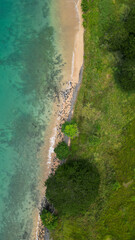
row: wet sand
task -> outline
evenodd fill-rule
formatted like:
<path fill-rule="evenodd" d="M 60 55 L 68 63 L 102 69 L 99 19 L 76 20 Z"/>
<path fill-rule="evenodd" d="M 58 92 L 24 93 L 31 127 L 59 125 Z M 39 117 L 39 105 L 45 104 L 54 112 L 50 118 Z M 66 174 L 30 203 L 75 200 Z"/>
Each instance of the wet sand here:
<path fill-rule="evenodd" d="M 56 30 L 56 40 L 59 42 L 58 47 L 62 54 L 63 59 L 66 63 L 63 68 L 62 72 L 63 74 L 63 78 L 60 91 L 59 96 L 54 103 L 53 109 L 53 113 L 46 133 L 46 140 L 44 145 L 39 155 L 43 158 L 41 165 L 43 179 L 40 183 L 41 196 L 44 196 L 45 192 L 44 181 L 46 180 L 50 173 L 54 173 L 60 162 L 56 157 L 54 152 L 54 148 L 58 142 L 62 140 L 64 136 L 61 132 L 61 126 L 65 121 L 70 119 L 73 113 L 73 108 L 81 80 L 81 76 L 80 72 L 82 68 L 83 62 L 83 55 L 84 51 L 83 46 L 83 36 L 84 30 L 82 24 L 82 18 L 81 5 L 80 7 L 81 0 L 76 1 L 74 0 L 58 0 L 51 9 L 52 9 L 52 23 Z M 47 239 L 47 236 L 45 239 L 45 230 L 41 223 L 40 219 L 37 212 L 37 218 L 38 224 L 36 236 L 36 239 L 40 240 Z M 69 140 L 67 144 L 70 144 Z M 44 199 L 41 200 L 44 201 Z"/>

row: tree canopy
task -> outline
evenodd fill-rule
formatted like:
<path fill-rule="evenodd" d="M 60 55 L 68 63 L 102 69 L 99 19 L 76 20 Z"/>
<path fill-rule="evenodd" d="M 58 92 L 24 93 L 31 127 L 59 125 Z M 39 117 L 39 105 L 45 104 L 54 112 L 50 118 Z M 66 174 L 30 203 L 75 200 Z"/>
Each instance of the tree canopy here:
<path fill-rule="evenodd" d="M 98 193 L 99 181 L 99 175 L 96 167 L 91 164 L 88 160 L 70 160 L 63 164 L 64 165 L 59 166 L 55 173 L 55 175 L 50 175 L 45 184 L 47 188 L 46 192 L 46 196 L 50 203 L 53 203 L 54 207 L 58 210 L 59 214 L 66 214 L 64 213 L 71 215 L 79 214 L 88 208 L 90 205 L 95 199 Z"/>
<path fill-rule="evenodd" d="M 72 139 L 76 136 L 78 135 L 78 129 L 77 124 L 73 121 L 69 122 L 65 122 L 62 126 L 62 131 L 64 134 Z"/>
<path fill-rule="evenodd" d="M 56 228 L 57 224 L 57 216 L 56 216 L 45 209 L 44 208 L 40 216 L 42 221 L 43 225 L 49 229 L 50 230 L 52 230 Z"/>
<path fill-rule="evenodd" d="M 65 159 L 70 155 L 70 151 L 68 146 L 64 141 L 59 143 L 58 144 L 54 150 L 54 151 L 56 154 L 57 158 L 59 158 L 61 160 Z"/>

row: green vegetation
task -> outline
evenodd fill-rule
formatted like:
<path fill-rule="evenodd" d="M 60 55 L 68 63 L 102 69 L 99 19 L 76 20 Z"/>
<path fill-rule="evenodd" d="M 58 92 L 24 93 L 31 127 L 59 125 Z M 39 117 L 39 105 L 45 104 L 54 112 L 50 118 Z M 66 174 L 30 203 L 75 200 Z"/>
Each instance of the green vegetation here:
<path fill-rule="evenodd" d="M 69 122 L 65 122 L 62 126 L 62 131 L 64 134 L 72 139 L 76 136 L 78 135 L 78 131 L 77 124 L 73 121 Z"/>
<path fill-rule="evenodd" d="M 89 8 L 88 1 L 89 0 L 82 0 L 81 6 L 83 11 L 83 12 L 87 12 Z"/>
<path fill-rule="evenodd" d="M 58 167 L 58 168 L 53 176 L 53 174 L 47 179 L 46 184 L 47 189 L 46 192 L 46 196 L 50 203 L 53 203 L 54 207 L 57 209 L 59 214 L 61 215 L 65 214 L 70 215 L 74 215 L 82 213 L 82 212 L 88 208 L 90 203 L 92 203 L 95 199 L 98 193 L 99 181 L 99 175 L 97 170 L 89 161 L 85 160 L 71 160 L 73 161 L 68 161 L 62 165 Z"/>
<path fill-rule="evenodd" d="M 58 220 L 57 216 L 54 215 L 45 209 L 44 208 L 40 216 L 42 221 L 43 225 L 49 229 L 50 230 L 54 230 L 56 228 L 57 224 L 57 220 Z"/>
<path fill-rule="evenodd" d="M 103 26 L 107 29 L 105 30 L 106 34 L 103 36 L 102 43 L 106 48 L 114 52 L 117 56 L 117 60 L 115 73 L 119 83 L 125 91 L 130 90 L 130 91 L 135 90 L 135 5 L 133 4 L 128 6 L 123 6 L 123 10 L 121 14 L 117 14 L 117 15 L 114 19 L 110 18 L 107 25 Z"/>
<path fill-rule="evenodd" d="M 76 104 L 73 118 L 77 125 L 79 133 L 71 142 L 71 154 L 68 161 L 72 162 L 73 160 L 87 159 L 91 164 L 96 166 L 100 175 L 100 182 L 97 197 L 87 205 L 87 209 L 80 209 L 77 215 L 69 216 L 68 210 L 68 203 L 62 206 L 60 210 L 60 220 L 56 229 L 52 234 L 54 240 L 135 240 L 135 141 L 135 77 L 134 73 L 135 39 L 135 4 L 133 0 L 91 0 L 87 1 L 83 0 L 82 4 L 85 32 L 84 39 L 85 43 L 84 66 L 83 79 Z M 52 184 L 49 185 L 47 191 L 51 191 Z M 63 188 L 62 199 L 65 192 Z M 58 174 L 63 174 L 60 170 Z M 52 201 L 57 202 L 52 197 Z M 58 186 L 60 186 L 60 177 Z M 86 186 L 90 183 L 88 180 Z M 59 200 L 60 196 L 57 196 Z"/>
<path fill-rule="evenodd" d="M 65 159 L 70 155 L 70 151 L 68 146 L 64 141 L 62 142 L 61 142 L 58 144 L 54 150 L 54 151 L 56 154 L 57 158 L 59 158 L 61 160 Z"/>

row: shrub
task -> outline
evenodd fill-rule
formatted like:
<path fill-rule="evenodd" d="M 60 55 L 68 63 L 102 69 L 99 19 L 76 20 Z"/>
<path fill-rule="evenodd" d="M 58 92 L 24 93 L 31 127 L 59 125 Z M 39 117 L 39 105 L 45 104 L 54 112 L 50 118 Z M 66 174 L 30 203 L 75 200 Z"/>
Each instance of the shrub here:
<path fill-rule="evenodd" d="M 116 181 L 113 185 L 113 190 L 115 191 L 119 190 L 120 186 L 121 187 L 120 183 Z"/>
<path fill-rule="evenodd" d="M 54 151 L 56 154 L 57 158 L 59 158 L 61 160 L 65 159 L 69 156 L 70 152 L 68 145 L 64 142 L 60 142 L 56 147 L 54 150 Z"/>
<path fill-rule="evenodd" d="M 50 230 L 52 230 L 56 228 L 57 224 L 57 219 L 58 221 L 57 216 L 54 215 L 45 209 L 44 208 L 40 216 L 42 221 L 43 225 L 49 229 Z"/>
<path fill-rule="evenodd" d="M 82 8 L 82 10 L 84 13 L 88 11 L 89 7 L 88 2 L 88 0 L 82 0 L 81 6 Z"/>
<path fill-rule="evenodd" d="M 95 199 L 98 193 L 99 181 L 99 175 L 96 167 L 92 165 L 89 161 L 85 160 L 70 160 L 63 164 L 64 165 L 59 166 L 55 173 L 55 175 L 50 175 L 45 184 L 47 188 L 46 192 L 46 196 L 50 203 L 53 203 L 54 207 L 58 210 L 59 214 L 64 215 L 62 214 L 74 215 L 79 214 L 88 208 L 90 205 Z"/>
<path fill-rule="evenodd" d="M 64 134 L 72 139 L 76 136 L 77 136 L 79 132 L 78 133 L 78 128 L 76 123 L 72 121 L 70 122 L 65 122 L 62 126 L 62 131 Z"/>

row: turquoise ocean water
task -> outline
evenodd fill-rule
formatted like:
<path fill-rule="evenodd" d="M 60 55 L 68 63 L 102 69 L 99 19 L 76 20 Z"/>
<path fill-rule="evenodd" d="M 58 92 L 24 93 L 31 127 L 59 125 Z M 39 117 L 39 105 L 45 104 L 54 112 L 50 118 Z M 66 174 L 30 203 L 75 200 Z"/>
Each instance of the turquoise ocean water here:
<path fill-rule="evenodd" d="M 54 42 L 54 29 L 50 25 L 50 19 L 49 10 L 51 0 L 0 0 L 0 240 L 20 240 L 25 239 L 29 240 L 33 225 L 32 214 L 34 208 L 38 206 L 39 199 L 38 188 L 38 177 L 40 173 L 40 160 L 36 157 L 43 143 L 45 130 L 50 117 L 52 103 L 59 88 L 59 83 L 61 80 L 61 67 L 62 63 L 61 56 L 56 50 Z"/>

